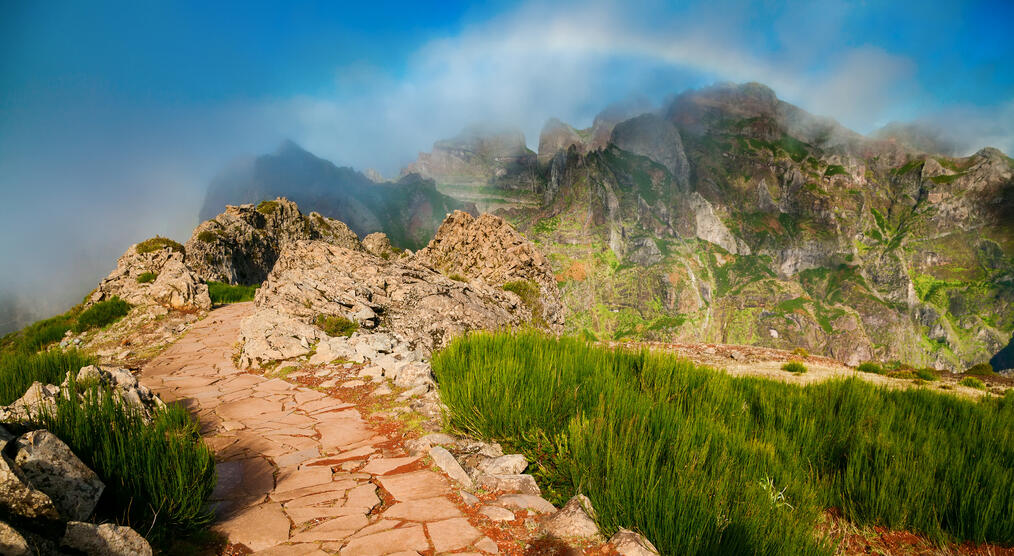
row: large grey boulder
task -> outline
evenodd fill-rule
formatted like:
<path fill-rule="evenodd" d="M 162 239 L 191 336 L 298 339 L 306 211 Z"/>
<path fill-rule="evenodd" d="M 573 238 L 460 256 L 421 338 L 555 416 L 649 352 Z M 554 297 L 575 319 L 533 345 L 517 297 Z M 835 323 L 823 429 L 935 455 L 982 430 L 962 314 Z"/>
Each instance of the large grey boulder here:
<path fill-rule="evenodd" d="M 561 539 L 576 538 L 593 538 L 601 541 L 598 528 L 594 520 L 596 516 L 590 500 L 585 496 L 580 494 L 573 497 L 559 510 L 542 523 L 541 530 L 544 534 Z"/>
<path fill-rule="evenodd" d="M 60 514 L 52 499 L 43 492 L 33 487 L 17 467 L 15 463 L 2 453 L 6 447 L 7 441 L 0 441 L 0 511 L 27 519 L 56 520 L 60 519 Z"/>
<path fill-rule="evenodd" d="M 105 486 L 98 476 L 77 457 L 64 442 L 48 431 L 38 430 L 24 434 L 15 441 L 17 451 L 14 461 L 20 470 L 33 487 L 48 495 L 64 519 L 80 521 L 89 518 L 97 504 Z"/>
<path fill-rule="evenodd" d="M 429 454 L 434 463 L 450 477 L 460 483 L 467 488 L 472 487 L 473 481 L 450 452 L 440 446 L 434 446 L 429 450 Z"/>
<path fill-rule="evenodd" d="M 73 521 L 68 523 L 62 542 L 63 546 L 82 552 L 90 556 L 150 556 L 154 553 L 148 542 L 139 534 L 129 527 L 107 524 L 98 525 Z"/>
<path fill-rule="evenodd" d="M 609 540 L 615 551 L 622 556 L 658 556 L 660 553 L 651 542 L 646 539 L 643 535 L 630 530 L 621 528 L 618 532 L 613 535 Z"/>

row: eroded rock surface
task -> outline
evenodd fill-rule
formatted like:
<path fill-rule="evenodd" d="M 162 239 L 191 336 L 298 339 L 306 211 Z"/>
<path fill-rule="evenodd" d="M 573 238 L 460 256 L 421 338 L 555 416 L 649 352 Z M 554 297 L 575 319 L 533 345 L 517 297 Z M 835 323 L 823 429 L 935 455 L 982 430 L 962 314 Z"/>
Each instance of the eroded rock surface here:
<path fill-rule="evenodd" d="M 133 305 L 159 305 L 176 310 L 208 310 L 211 305 L 208 289 L 199 276 L 186 266 L 183 254 L 169 246 L 149 252 L 141 252 L 138 248 L 140 244 L 134 244 L 118 259 L 117 266 L 98 286 L 88 299 L 89 303 L 99 302 L 117 296 Z"/>
<path fill-rule="evenodd" d="M 296 204 L 284 198 L 254 204 L 227 206 L 226 211 L 198 226 L 186 244 L 186 262 L 202 279 L 237 284 L 253 284 L 262 282 L 272 269 L 282 250 L 300 240 L 317 240 L 355 250 L 363 249 L 356 234 L 342 222 L 313 213 L 307 216 L 302 214 Z"/>
<path fill-rule="evenodd" d="M 538 296 L 542 317 L 549 325 L 562 325 L 564 312 L 555 278 L 548 260 L 537 248 L 500 217 L 486 213 L 477 218 L 463 212 L 457 211 L 447 217 L 432 241 L 415 255 L 415 260 L 451 275 L 457 274 L 470 279 L 478 279 L 488 284 L 501 287 L 505 284 L 526 279 L 539 287 Z"/>

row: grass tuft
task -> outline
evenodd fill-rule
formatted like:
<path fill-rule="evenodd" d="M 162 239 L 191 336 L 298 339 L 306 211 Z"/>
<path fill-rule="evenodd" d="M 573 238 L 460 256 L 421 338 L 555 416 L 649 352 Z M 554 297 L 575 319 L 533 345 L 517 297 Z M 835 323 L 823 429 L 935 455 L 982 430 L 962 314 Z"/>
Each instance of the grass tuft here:
<path fill-rule="evenodd" d="M 981 390 L 986 390 L 986 385 L 980 379 L 973 377 L 965 377 L 958 382 L 959 385 Z"/>
<path fill-rule="evenodd" d="M 540 287 L 534 282 L 530 280 L 518 280 L 508 282 L 503 285 L 503 290 L 515 293 L 532 313 L 532 324 L 542 327 L 546 325 L 543 306 L 540 298 L 541 292 Z"/>
<path fill-rule="evenodd" d="M 137 283 L 151 283 L 157 278 L 158 274 L 153 272 L 145 272 L 140 274 L 137 279 Z"/>
<path fill-rule="evenodd" d="M 76 373 L 81 367 L 96 363 L 95 359 L 76 350 L 64 351 L 55 350 L 36 353 L 12 352 L 0 353 L 0 405 L 8 405 L 20 398 L 33 382 L 38 381 L 44 384 L 60 384 L 68 373 Z"/>
<path fill-rule="evenodd" d="M 857 368 L 858 371 L 866 373 L 879 374 L 884 374 L 884 370 L 878 363 L 874 362 L 865 362 L 860 364 Z"/>
<path fill-rule="evenodd" d="M 333 337 L 349 336 L 359 329 L 359 324 L 342 316 L 333 316 L 320 314 L 315 319 L 314 324 L 326 334 Z"/>
<path fill-rule="evenodd" d="M 267 215 L 273 214 L 274 212 L 278 210 L 279 204 L 277 201 L 270 200 L 266 200 L 261 202 L 257 205 L 256 210 L 262 214 Z"/>
<path fill-rule="evenodd" d="M 204 230 L 198 234 L 197 239 L 205 243 L 214 243 L 218 238 L 218 234 L 212 231 L 208 230 Z"/>
<path fill-rule="evenodd" d="M 854 378 L 827 381 L 803 387 L 770 380 L 731 376 L 667 354 L 594 346 L 579 338 L 555 338 L 532 331 L 513 333 L 471 333 L 433 355 L 432 364 L 452 426 L 525 453 L 545 496 L 558 503 L 581 491 L 590 497 L 606 536 L 623 526 L 641 531 L 665 554 L 833 554 L 833 544 L 817 531 L 822 514 L 835 507 L 852 523 L 921 532 L 937 542 L 958 541 L 1014 543 L 1014 469 L 1009 464 L 1014 448 L 1014 396 L 987 398 L 977 402 L 925 389 L 892 390 Z"/>
<path fill-rule="evenodd" d="M 782 365 L 781 368 L 784 371 L 797 374 L 802 374 L 807 372 L 807 368 L 802 362 L 798 361 L 791 361 Z"/>
<path fill-rule="evenodd" d="M 212 281 L 208 281 L 209 295 L 213 304 L 225 304 L 252 301 L 260 284 L 251 285 L 247 286 L 243 285 L 232 285 L 220 282 Z"/>
<path fill-rule="evenodd" d="M 104 327 L 118 320 L 127 314 L 130 310 L 132 306 L 118 297 L 115 296 L 108 300 L 97 302 L 80 313 L 77 317 L 74 325 L 73 330 L 78 333 L 94 328 Z"/>

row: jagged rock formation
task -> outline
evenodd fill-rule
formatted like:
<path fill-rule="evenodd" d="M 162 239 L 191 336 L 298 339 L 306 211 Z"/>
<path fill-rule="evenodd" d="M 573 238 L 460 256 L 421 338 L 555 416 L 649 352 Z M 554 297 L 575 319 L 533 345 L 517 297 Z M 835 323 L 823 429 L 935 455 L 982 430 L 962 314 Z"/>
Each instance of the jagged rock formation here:
<path fill-rule="evenodd" d="M 554 324 L 559 313 L 558 294 L 544 258 L 497 217 L 474 222 L 469 215 L 459 212 L 449 217 L 428 250 L 411 257 L 389 258 L 314 241 L 298 241 L 285 249 L 256 297 L 257 312 L 244 322 L 242 358 L 247 365 L 327 353 L 331 359 L 362 353 L 370 360 L 379 353 L 399 353 L 408 361 L 422 359 L 455 336 L 473 329 L 492 329 L 540 320 L 538 310 L 516 293 L 504 290 L 502 281 L 518 276 L 538 284 L 543 301 L 542 321 Z M 466 262 L 444 257 L 440 260 L 457 264 L 460 271 L 473 273 L 474 279 L 468 282 L 443 275 L 430 265 L 442 253 L 441 247 L 467 244 L 477 253 Z M 358 331 L 349 338 L 328 336 L 315 322 L 320 317 L 338 317 L 353 322 Z M 505 252 L 494 252 L 493 245 L 499 246 Z"/>
<path fill-rule="evenodd" d="M 200 215 L 201 220 L 211 219 L 228 205 L 255 203 L 278 197 L 286 197 L 307 210 L 344 222 L 360 237 L 376 232 L 385 232 L 394 244 L 402 248 L 417 249 L 427 243 L 446 214 L 455 210 L 475 210 L 471 206 L 438 192 L 433 181 L 416 175 L 406 175 L 397 181 L 376 183 L 366 176 L 350 168 L 339 167 L 308 152 L 291 142 L 286 142 L 275 152 L 238 165 L 220 175 L 210 184 Z"/>
<path fill-rule="evenodd" d="M 386 259 L 408 253 L 392 246 L 390 241 L 386 234 L 377 232 L 364 237 L 362 243 L 363 247 L 370 253 L 376 256 Z"/>
<path fill-rule="evenodd" d="M 610 126 L 609 143 L 596 148 L 585 132 L 553 121 L 540 142 L 539 206 L 515 208 L 501 213 L 538 241 L 561 280 L 563 301 L 570 310 L 566 329 L 607 337 L 633 337 L 755 344 L 827 354 L 853 364 L 875 358 L 956 370 L 987 360 L 1010 340 L 1014 319 L 1014 160 L 991 148 L 961 159 L 913 152 L 901 142 L 864 137 L 827 118 L 817 117 L 785 102 L 761 84 L 722 85 L 681 94 L 656 114 L 622 118 Z"/>
<path fill-rule="evenodd" d="M 438 269 L 446 275 L 459 275 L 501 287 L 508 283 L 521 280 L 531 282 L 538 287 L 539 306 L 536 310 L 545 322 L 552 325 L 563 325 L 563 308 L 552 269 L 546 257 L 530 242 L 526 240 L 512 227 L 501 218 L 487 213 L 476 219 L 470 215 L 459 211 L 448 216 L 431 242 L 416 254 L 415 261 Z"/>
<path fill-rule="evenodd" d="M 305 217 L 295 203 L 283 197 L 253 205 L 228 206 L 223 213 L 199 225 L 186 244 L 186 262 L 202 279 L 233 284 L 255 284 L 263 282 L 283 249 L 299 240 L 318 240 L 356 250 L 363 249 L 356 234 L 342 222 L 324 217 L 314 211 Z"/>
<path fill-rule="evenodd" d="M 210 308 L 211 303 L 207 287 L 202 281 L 184 262 L 184 254 L 172 245 L 151 250 L 143 248 L 144 243 L 132 245 L 118 260 L 117 266 L 98 286 L 88 299 L 89 304 L 117 296 L 133 305 L 160 305 L 173 310 L 188 309 L 205 310 Z"/>

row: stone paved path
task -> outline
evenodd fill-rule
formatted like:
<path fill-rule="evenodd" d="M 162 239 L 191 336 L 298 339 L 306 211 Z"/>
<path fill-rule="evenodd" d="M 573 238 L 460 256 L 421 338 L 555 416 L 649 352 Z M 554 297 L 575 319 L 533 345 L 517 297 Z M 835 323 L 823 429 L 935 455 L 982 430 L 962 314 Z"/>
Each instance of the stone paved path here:
<path fill-rule="evenodd" d="M 398 445 L 372 429 L 356 408 L 317 391 L 238 370 L 232 360 L 241 320 L 253 310 L 250 302 L 216 309 L 141 371 L 140 380 L 168 400 L 185 400 L 199 416 L 207 443 L 215 450 L 218 462 L 218 486 L 212 496 L 219 519 L 214 528 L 228 535 L 231 543 L 242 543 L 259 555 L 339 554 L 343 556 L 397 554 L 498 553 L 497 544 L 483 534 L 464 513 L 456 490 L 445 476 L 428 468 L 416 457 L 407 457 Z"/>

